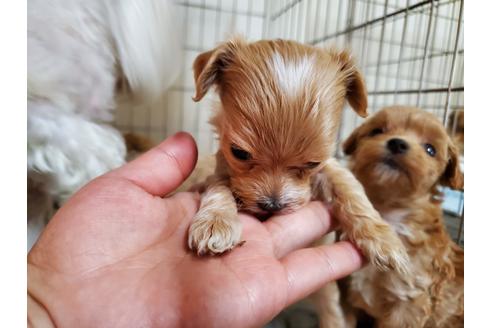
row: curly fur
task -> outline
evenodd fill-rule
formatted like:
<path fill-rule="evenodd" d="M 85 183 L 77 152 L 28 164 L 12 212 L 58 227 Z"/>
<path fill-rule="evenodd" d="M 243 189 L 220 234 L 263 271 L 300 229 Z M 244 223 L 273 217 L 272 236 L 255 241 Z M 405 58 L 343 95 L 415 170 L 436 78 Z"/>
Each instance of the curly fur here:
<path fill-rule="evenodd" d="M 458 150 L 440 122 L 431 114 L 415 108 L 394 106 L 380 111 L 355 130 L 344 144 L 344 151 L 351 156 L 351 168 L 355 175 L 362 183 L 369 198 L 375 207 L 399 235 L 409 254 L 412 274 L 411 279 L 404 279 L 393 272 L 378 272 L 372 264 L 349 277 L 347 302 L 352 310 L 357 309 L 364 311 L 376 319 L 377 327 L 463 327 L 464 313 L 464 267 L 464 251 L 451 240 L 444 223 L 440 203 L 436 198 L 435 190 L 438 184 L 457 189 L 463 188 L 463 177 L 458 164 Z M 406 142 L 407 148 L 405 152 L 395 154 L 388 150 L 388 141 L 397 138 Z M 431 157 L 425 150 L 430 143 L 437 152 Z M 383 164 L 389 158 L 393 159 L 392 165 Z"/>

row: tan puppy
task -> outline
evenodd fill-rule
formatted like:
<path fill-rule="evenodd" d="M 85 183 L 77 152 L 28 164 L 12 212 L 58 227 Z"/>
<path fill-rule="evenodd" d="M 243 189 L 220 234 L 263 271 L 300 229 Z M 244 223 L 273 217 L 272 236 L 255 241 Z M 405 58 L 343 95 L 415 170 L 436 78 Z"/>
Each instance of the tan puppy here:
<path fill-rule="evenodd" d="M 331 156 L 334 150 L 341 113 L 346 98 L 359 115 L 366 116 L 367 96 L 363 80 L 347 52 L 321 49 L 281 40 L 248 43 L 236 38 L 196 57 L 194 64 L 196 90 L 195 101 L 199 101 L 212 86 L 216 87 L 221 104 L 211 121 L 219 136 L 220 148 L 216 156 L 217 164 L 215 174 L 208 179 L 206 190 L 202 196 L 200 208 L 189 230 L 189 246 L 199 254 L 217 254 L 231 249 L 241 242 L 241 225 L 237 214 L 239 209 L 264 218 L 274 213 L 287 213 L 298 209 L 314 198 L 333 203 L 333 212 L 348 236 L 376 266 L 383 269 L 392 268 L 404 271 L 407 258 L 403 245 L 389 226 L 374 209 L 365 195 L 362 187 L 348 170 L 339 165 Z"/>
<path fill-rule="evenodd" d="M 431 114 L 415 108 L 403 107 L 391 107 L 380 111 L 355 130 L 343 146 L 345 153 L 351 155 L 351 168 L 356 177 L 361 181 L 369 198 L 375 207 L 399 235 L 406 247 L 409 255 L 413 277 L 409 284 L 394 272 L 377 272 L 375 266 L 369 265 L 350 277 L 348 301 L 355 307 L 363 310 L 375 318 L 379 327 L 462 327 L 464 317 L 463 298 L 464 252 L 450 238 L 444 225 L 437 186 L 442 185 L 456 189 L 463 188 L 463 177 L 458 164 L 458 151 L 440 121 Z"/>

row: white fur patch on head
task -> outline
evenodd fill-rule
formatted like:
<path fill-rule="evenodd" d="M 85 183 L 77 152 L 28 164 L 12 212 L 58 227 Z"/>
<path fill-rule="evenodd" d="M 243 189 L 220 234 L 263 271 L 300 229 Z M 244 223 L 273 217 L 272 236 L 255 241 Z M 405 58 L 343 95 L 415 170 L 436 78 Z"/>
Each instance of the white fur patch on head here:
<path fill-rule="evenodd" d="M 306 56 L 296 61 L 292 61 L 286 60 L 279 52 L 275 52 L 271 59 L 272 70 L 282 90 L 288 95 L 295 95 L 305 87 L 307 81 L 312 78 L 314 71 L 314 57 L 310 57 Z"/>

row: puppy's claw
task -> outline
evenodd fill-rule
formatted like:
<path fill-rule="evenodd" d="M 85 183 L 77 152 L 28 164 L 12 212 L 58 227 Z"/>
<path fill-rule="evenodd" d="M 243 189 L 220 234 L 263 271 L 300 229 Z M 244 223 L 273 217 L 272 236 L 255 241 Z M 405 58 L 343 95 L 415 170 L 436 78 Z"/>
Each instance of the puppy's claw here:
<path fill-rule="evenodd" d="M 241 231 L 241 225 L 239 219 L 222 218 L 220 213 L 210 213 L 206 216 L 198 213 L 198 217 L 195 218 L 189 229 L 188 242 L 189 248 L 195 251 L 200 256 L 208 254 L 214 255 L 223 253 L 234 248 L 234 247 L 240 243 Z"/>

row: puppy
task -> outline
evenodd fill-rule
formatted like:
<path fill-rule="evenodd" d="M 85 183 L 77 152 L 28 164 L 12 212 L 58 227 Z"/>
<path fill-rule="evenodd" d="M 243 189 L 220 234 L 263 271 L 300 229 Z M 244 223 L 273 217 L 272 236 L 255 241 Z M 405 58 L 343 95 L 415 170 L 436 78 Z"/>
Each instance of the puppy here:
<path fill-rule="evenodd" d="M 438 119 L 431 114 L 416 108 L 404 107 L 390 107 L 380 111 L 355 130 L 343 145 L 344 152 L 351 156 L 350 166 L 353 173 L 363 185 L 367 195 L 374 206 L 399 236 L 408 251 L 413 278 L 408 282 L 393 272 L 378 272 L 375 266 L 369 265 L 349 277 L 348 301 L 353 307 L 361 309 L 376 319 L 377 327 L 463 327 L 464 311 L 463 303 L 464 253 L 450 238 L 444 226 L 437 185 L 458 189 L 463 188 L 463 176 L 459 168 L 457 148 Z"/>
<path fill-rule="evenodd" d="M 189 247 L 199 254 L 219 254 L 232 249 L 241 242 L 241 224 L 238 218 L 238 209 L 265 218 L 272 214 L 283 214 L 297 210 L 313 199 L 332 203 L 333 211 L 347 237 L 357 245 L 368 259 L 380 269 L 392 268 L 405 272 L 407 256 L 401 242 L 388 224 L 384 222 L 368 200 L 361 185 L 350 172 L 332 159 L 342 109 L 346 98 L 358 115 L 366 116 L 367 96 L 363 79 L 347 52 L 314 48 L 290 41 L 279 40 L 248 43 L 241 39 L 234 39 L 198 56 L 193 64 L 196 87 L 195 101 L 199 101 L 214 85 L 220 98 L 220 106 L 211 121 L 218 133 L 220 145 L 216 157 L 216 171 L 207 180 L 200 207 L 189 229 Z"/>

